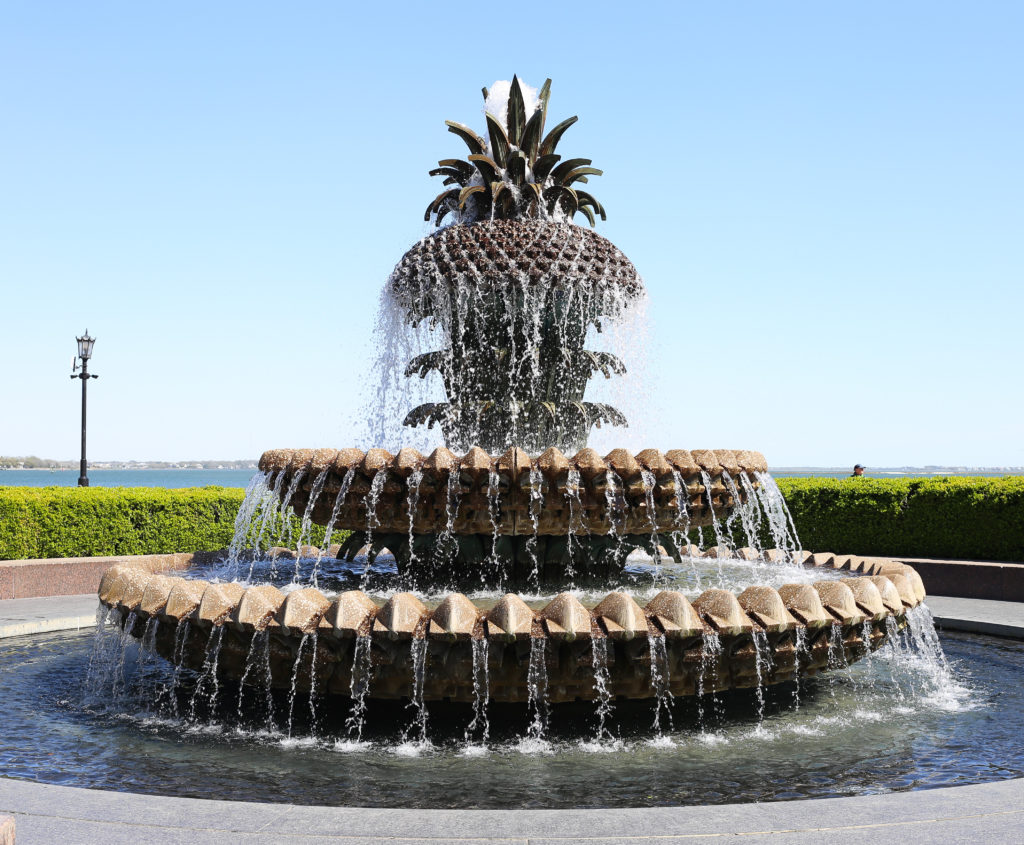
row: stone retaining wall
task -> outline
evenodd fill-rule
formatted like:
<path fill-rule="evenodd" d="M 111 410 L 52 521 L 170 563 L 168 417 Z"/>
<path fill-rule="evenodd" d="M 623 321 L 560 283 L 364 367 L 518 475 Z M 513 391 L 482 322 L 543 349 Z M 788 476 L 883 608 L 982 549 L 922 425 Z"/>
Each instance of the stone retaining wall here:
<path fill-rule="evenodd" d="M 152 572 L 161 572 L 169 570 L 187 570 L 192 566 L 221 556 L 224 552 L 200 552 L 134 556 L 112 556 L 0 561 L 0 600 L 95 593 L 105 572 L 115 564 L 129 563 Z"/>

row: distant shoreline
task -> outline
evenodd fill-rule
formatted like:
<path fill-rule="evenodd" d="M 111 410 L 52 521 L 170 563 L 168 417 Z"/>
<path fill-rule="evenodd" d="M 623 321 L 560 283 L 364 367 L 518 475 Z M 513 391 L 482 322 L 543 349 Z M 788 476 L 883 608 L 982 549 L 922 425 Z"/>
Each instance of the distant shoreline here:
<path fill-rule="evenodd" d="M 940 474 L 963 475 L 974 472 L 991 474 L 998 473 L 1013 475 L 1024 474 L 1024 466 L 967 467 L 963 466 L 906 466 L 904 467 L 876 467 L 866 468 L 869 474 L 890 474 L 907 475 L 916 473 L 924 475 L 935 475 Z M 254 470 L 258 469 L 258 461 L 212 466 L 202 466 L 188 465 L 183 466 L 163 465 L 110 465 L 104 462 L 87 465 L 89 470 L 126 472 L 181 471 Z M 853 471 L 847 466 L 770 466 L 771 473 L 820 473 L 833 474 Z M 81 466 L 76 462 L 72 464 L 49 467 L 22 467 L 0 466 L 0 471 L 31 472 L 55 472 L 78 471 Z"/>
<path fill-rule="evenodd" d="M 193 466 L 111 466 L 104 463 L 88 465 L 88 470 L 113 471 L 138 471 L 142 472 L 153 471 L 190 471 L 207 470 L 211 471 L 222 470 L 254 470 L 258 468 L 257 462 L 248 463 L 232 466 L 228 465 L 207 467 Z M 81 468 L 77 462 L 72 465 L 64 465 L 52 467 L 14 467 L 6 466 L 0 467 L 0 471 L 31 472 L 56 472 L 77 471 Z"/>

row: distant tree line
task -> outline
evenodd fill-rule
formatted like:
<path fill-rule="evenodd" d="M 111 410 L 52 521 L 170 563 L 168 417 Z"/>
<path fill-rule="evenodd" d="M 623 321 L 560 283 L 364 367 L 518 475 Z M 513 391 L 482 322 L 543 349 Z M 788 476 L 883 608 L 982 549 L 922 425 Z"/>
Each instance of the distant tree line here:
<path fill-rule="evenodd" d="M 178 468 L 227 469 L 248 469 L 255 468 L 257 463 L 254 459 L 247 460 L 185 460 L 173 462 L 167 461 L 91 461 L 90 466 L 97 468 L 138 469 L 174 469 Z M 0 469 L 78 469 L 79 461 L 62 461 L 31 456 L 0 456 Z"/>
<path fill-rule="evenodd" d="M 70 468 L 73 466 L 71 462 L 65 462 L 48 459 L 44 459 L 34 456 L 0 456 L 0 467 L 9 468 L 24 468 L 28 469 L 45 468 Z"/>

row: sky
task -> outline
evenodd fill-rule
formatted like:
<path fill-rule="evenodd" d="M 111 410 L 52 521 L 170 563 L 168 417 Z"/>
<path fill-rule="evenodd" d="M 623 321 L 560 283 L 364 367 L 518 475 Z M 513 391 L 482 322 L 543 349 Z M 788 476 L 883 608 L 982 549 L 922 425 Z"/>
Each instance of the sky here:
<path fill-rule="evenodd" d="M 1024 465 L 1024 50 L 1024 5 L 1016 2 L 701 3 L 469 4 L 0 2 L 0 361 L 0 454 L 78 458 L 80 386 L 68 378 L 77 335 L 87 328 L 96 337 L 89 396 L 89 456 L 96 460 L 246 459 L 274 447 L 350 446 L 373 407 L 366 404 L 379 292 L 403 252 L 430 231 L 422 212 L 442 186 L 426 174 L 438 159 L 464 155 L 464 144 L 444 129 L 447 118 L 483 131 L 481 87 L 515 75 L 536 87 L 553 78 L 549 121 L 580 115 L 559 148 L 604 170 L 589 186 L 609 211 L 597 230 L 626 252 L 645 280 L 649 326 L 634 342 L 647 374 L 632 396 L 629 431 L 602 431 L 595 446 L 755 449 L 776 466 Z"/>

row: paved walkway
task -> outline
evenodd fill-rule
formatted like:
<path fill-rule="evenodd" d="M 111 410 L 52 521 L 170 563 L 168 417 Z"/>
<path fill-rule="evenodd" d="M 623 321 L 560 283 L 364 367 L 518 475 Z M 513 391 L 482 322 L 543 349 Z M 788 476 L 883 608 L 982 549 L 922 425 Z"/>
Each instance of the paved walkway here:
<path fill-rule="evenodd" d="M 750 845 L 763 843 L 805 845 L 890 845 L 894 841 L 921 843 L 1024 842 L 1024 779 L 968 786 L 843 798 L 710 806 L 608 810 L 514 811 L 464 810 L 386 810 L 344 807 L 318 807 L 173 798 L 90 790 L 0 778 L 0 810 L 17 818 L 17 845 L 150 843 L 156 845 L 187 842 L 202 845 L 236 845 L 240 842 L 306 845 L 327 842 L 363 845 L 382 841 L 402 845 L 453 843 L 460 845 L 560 845 L 576 842 L 598 845 L 686 845 L 717 842 L 737 835 Z M 94 625 L 96 595 L 78 596 L 0 601 L 0 637 Z M 940 627 L 1024 638 L 1024 604 L 938 597 L 926 599 Z"/>
<path fill-rule="evenodd" d="M 86 595 L 62 596 L 43 598 L 13 599 L 0 601 L 0 638 L 42 633 L 50 631 L 71 630 L 94 627 L 99 603 L 95 592 Z"/>
<path fill-rule="evenodd" d="M 934 616 L 937 627 L 941 630 L 953 630 L 1024 639 L 1024 603 L 973 599 L 954 598 L 941 596 L 927 596 L 925 601 Z"/>

